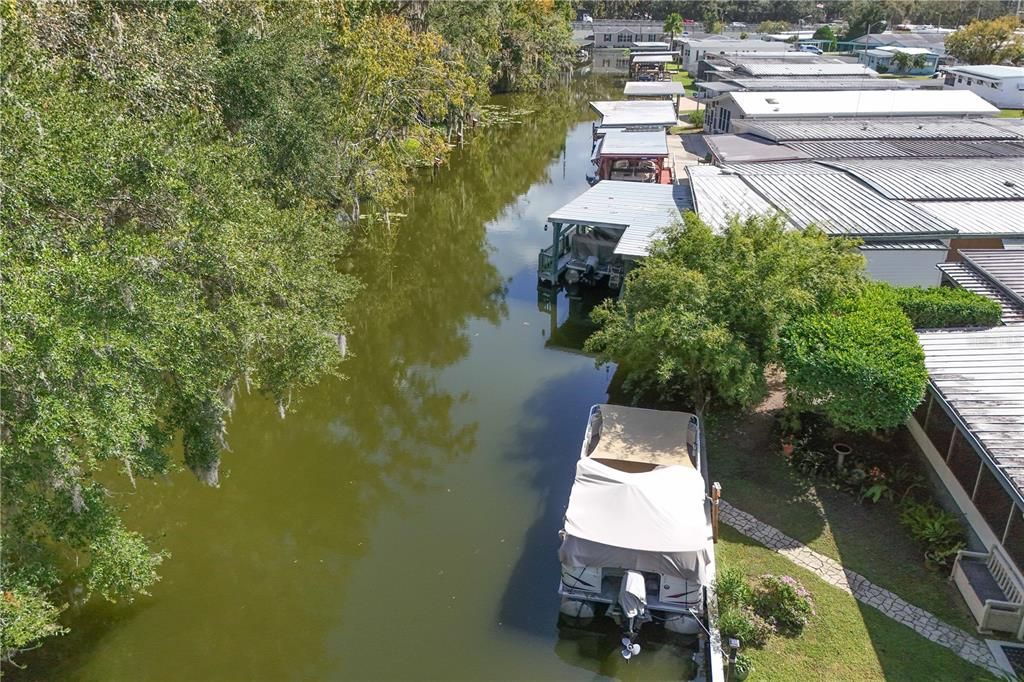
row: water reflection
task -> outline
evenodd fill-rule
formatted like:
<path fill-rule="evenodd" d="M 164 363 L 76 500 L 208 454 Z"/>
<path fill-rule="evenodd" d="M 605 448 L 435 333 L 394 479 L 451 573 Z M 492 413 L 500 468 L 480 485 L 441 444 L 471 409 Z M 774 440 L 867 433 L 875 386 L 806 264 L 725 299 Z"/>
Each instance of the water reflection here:
<path fill-rule="evenodd" d="M 448 167 L 420 181 L 392 240 L 354 249 L 344 264 L 367 283 L 355 304 L 344 379 L 329 379 L 294 399 L 295 412 L 282 422 L 270 402 L 243 398 L 230 425 L 232 452 L 224 454 L 222 487 L 214 490 L 196 484 L 186 472 L 120 492 L 130 523 L 173 553 L 152 596 L 126 606 L 94 602 L 69 615 L 72 633 L 24 660 L 32 667 L 11 679 L 149 680 L 450 679 L 560 679 L 624 674 L 596 653 L 557 635 L 557 536 L 588 407 L 605 399 L 609 375 L 583 356 L 552 350 L 581 347 L 586 303 L 563 303 L 566 319 L 536 310 L 536 254 L 547 239 L 542 229 L 546 215 L 586 188 L 583 172 L 589 162 L 591 99 L 607 99 L 621 91 L 621 82 L 590 80 L 538 98 L 509 97 L 497 101 L 534 112 L 520 125 L 479 131 Z M 658 677 L 675 676 L 676 668 L 657 667 Z"/>

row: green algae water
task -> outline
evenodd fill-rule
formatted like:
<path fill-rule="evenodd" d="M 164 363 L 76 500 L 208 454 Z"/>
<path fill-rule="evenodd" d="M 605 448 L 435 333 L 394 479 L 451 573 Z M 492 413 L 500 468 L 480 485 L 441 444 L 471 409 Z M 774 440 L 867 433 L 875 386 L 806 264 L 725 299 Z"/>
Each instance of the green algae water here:
<path fill-rule="evenodd" d="M 537 97 L 496 98 L 494 103 L 531 111 L 516 125 L 476 130 L 444 169 L 419 180 L 393 239 L 355 250 L 346 264 L 367 284 L 353 310 L 344 379 L 330 379 L 292 399 L 293 411 L 283 421 L 269 401 L 242 398 L 231 422 L 219 489 L 204 488 L 187 472 L 117 491 L 129 524 L 171 552 L 151 596 L 115 606 L 96 599 L 67 613 L 71 633 L 20 660 L 30 667 L 9 677 L 20 680 L 462 680 L 687 679 L 689 663 L 678 649 L 653 647 L 628 665 L 619 658 L 616 635 L 558 631 L 558 536 L 589 407 L 606 399 L 610 373 L 552 339 L 552 316 L 538 305 L 535 259 L 550 235 L 542 230 L 547 215 L 587 188 L 593 117 L 588 100 L 621 98 L 622 79 L 590 77 Z M 555 324 L 563 323 L 569 307 L 563 298 Z"/>

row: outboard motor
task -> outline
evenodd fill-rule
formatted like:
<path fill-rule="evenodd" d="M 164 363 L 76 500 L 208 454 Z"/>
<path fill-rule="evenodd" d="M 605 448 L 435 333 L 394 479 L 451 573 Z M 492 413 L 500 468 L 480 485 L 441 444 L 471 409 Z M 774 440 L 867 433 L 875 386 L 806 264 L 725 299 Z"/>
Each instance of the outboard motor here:
<path fill-rule="evenodd" d="M 646 589 L 644 577 L 640 572 L 628 570 L 623 574 L 618 601 L 624 620 L 621 656 L 627 661 L 641 652 L 641 646 L 635 642 L 641 624 L 651 619 L 647 612 Z"/>

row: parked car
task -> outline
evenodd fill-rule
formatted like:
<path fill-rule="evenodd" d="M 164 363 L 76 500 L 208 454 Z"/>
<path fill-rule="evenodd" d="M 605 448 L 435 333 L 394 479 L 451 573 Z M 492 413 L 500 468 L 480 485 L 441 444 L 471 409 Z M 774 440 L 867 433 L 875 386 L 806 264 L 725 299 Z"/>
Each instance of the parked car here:
<path fill-rule="evenodd" d="M 810 53 L 820 55 L 824 52 L 819 48 L 813 45 L 806 44 L 802 44 L 797 47 L 798 51 Z"/>

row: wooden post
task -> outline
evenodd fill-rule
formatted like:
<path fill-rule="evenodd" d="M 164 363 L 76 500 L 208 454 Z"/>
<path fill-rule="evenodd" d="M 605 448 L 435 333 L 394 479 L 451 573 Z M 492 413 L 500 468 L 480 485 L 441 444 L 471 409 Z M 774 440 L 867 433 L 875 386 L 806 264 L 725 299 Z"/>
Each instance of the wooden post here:
<path fill-rule="evenodd" d="M 559 252 L 562 223 L 558 222 L 552 222 L 553 241 L 551 271 L 552 286 L 557 288 L 558 282 L 558 262 L 561 254 Z"/>
<path fill-rule="evenodd" d="M 719 506 L 721 494 L 721 484 L 715 481 L 712 485 L 711 496 L 711 516 L 712 526 L 713 542 L 717 543 L 719 538 Z"/>

